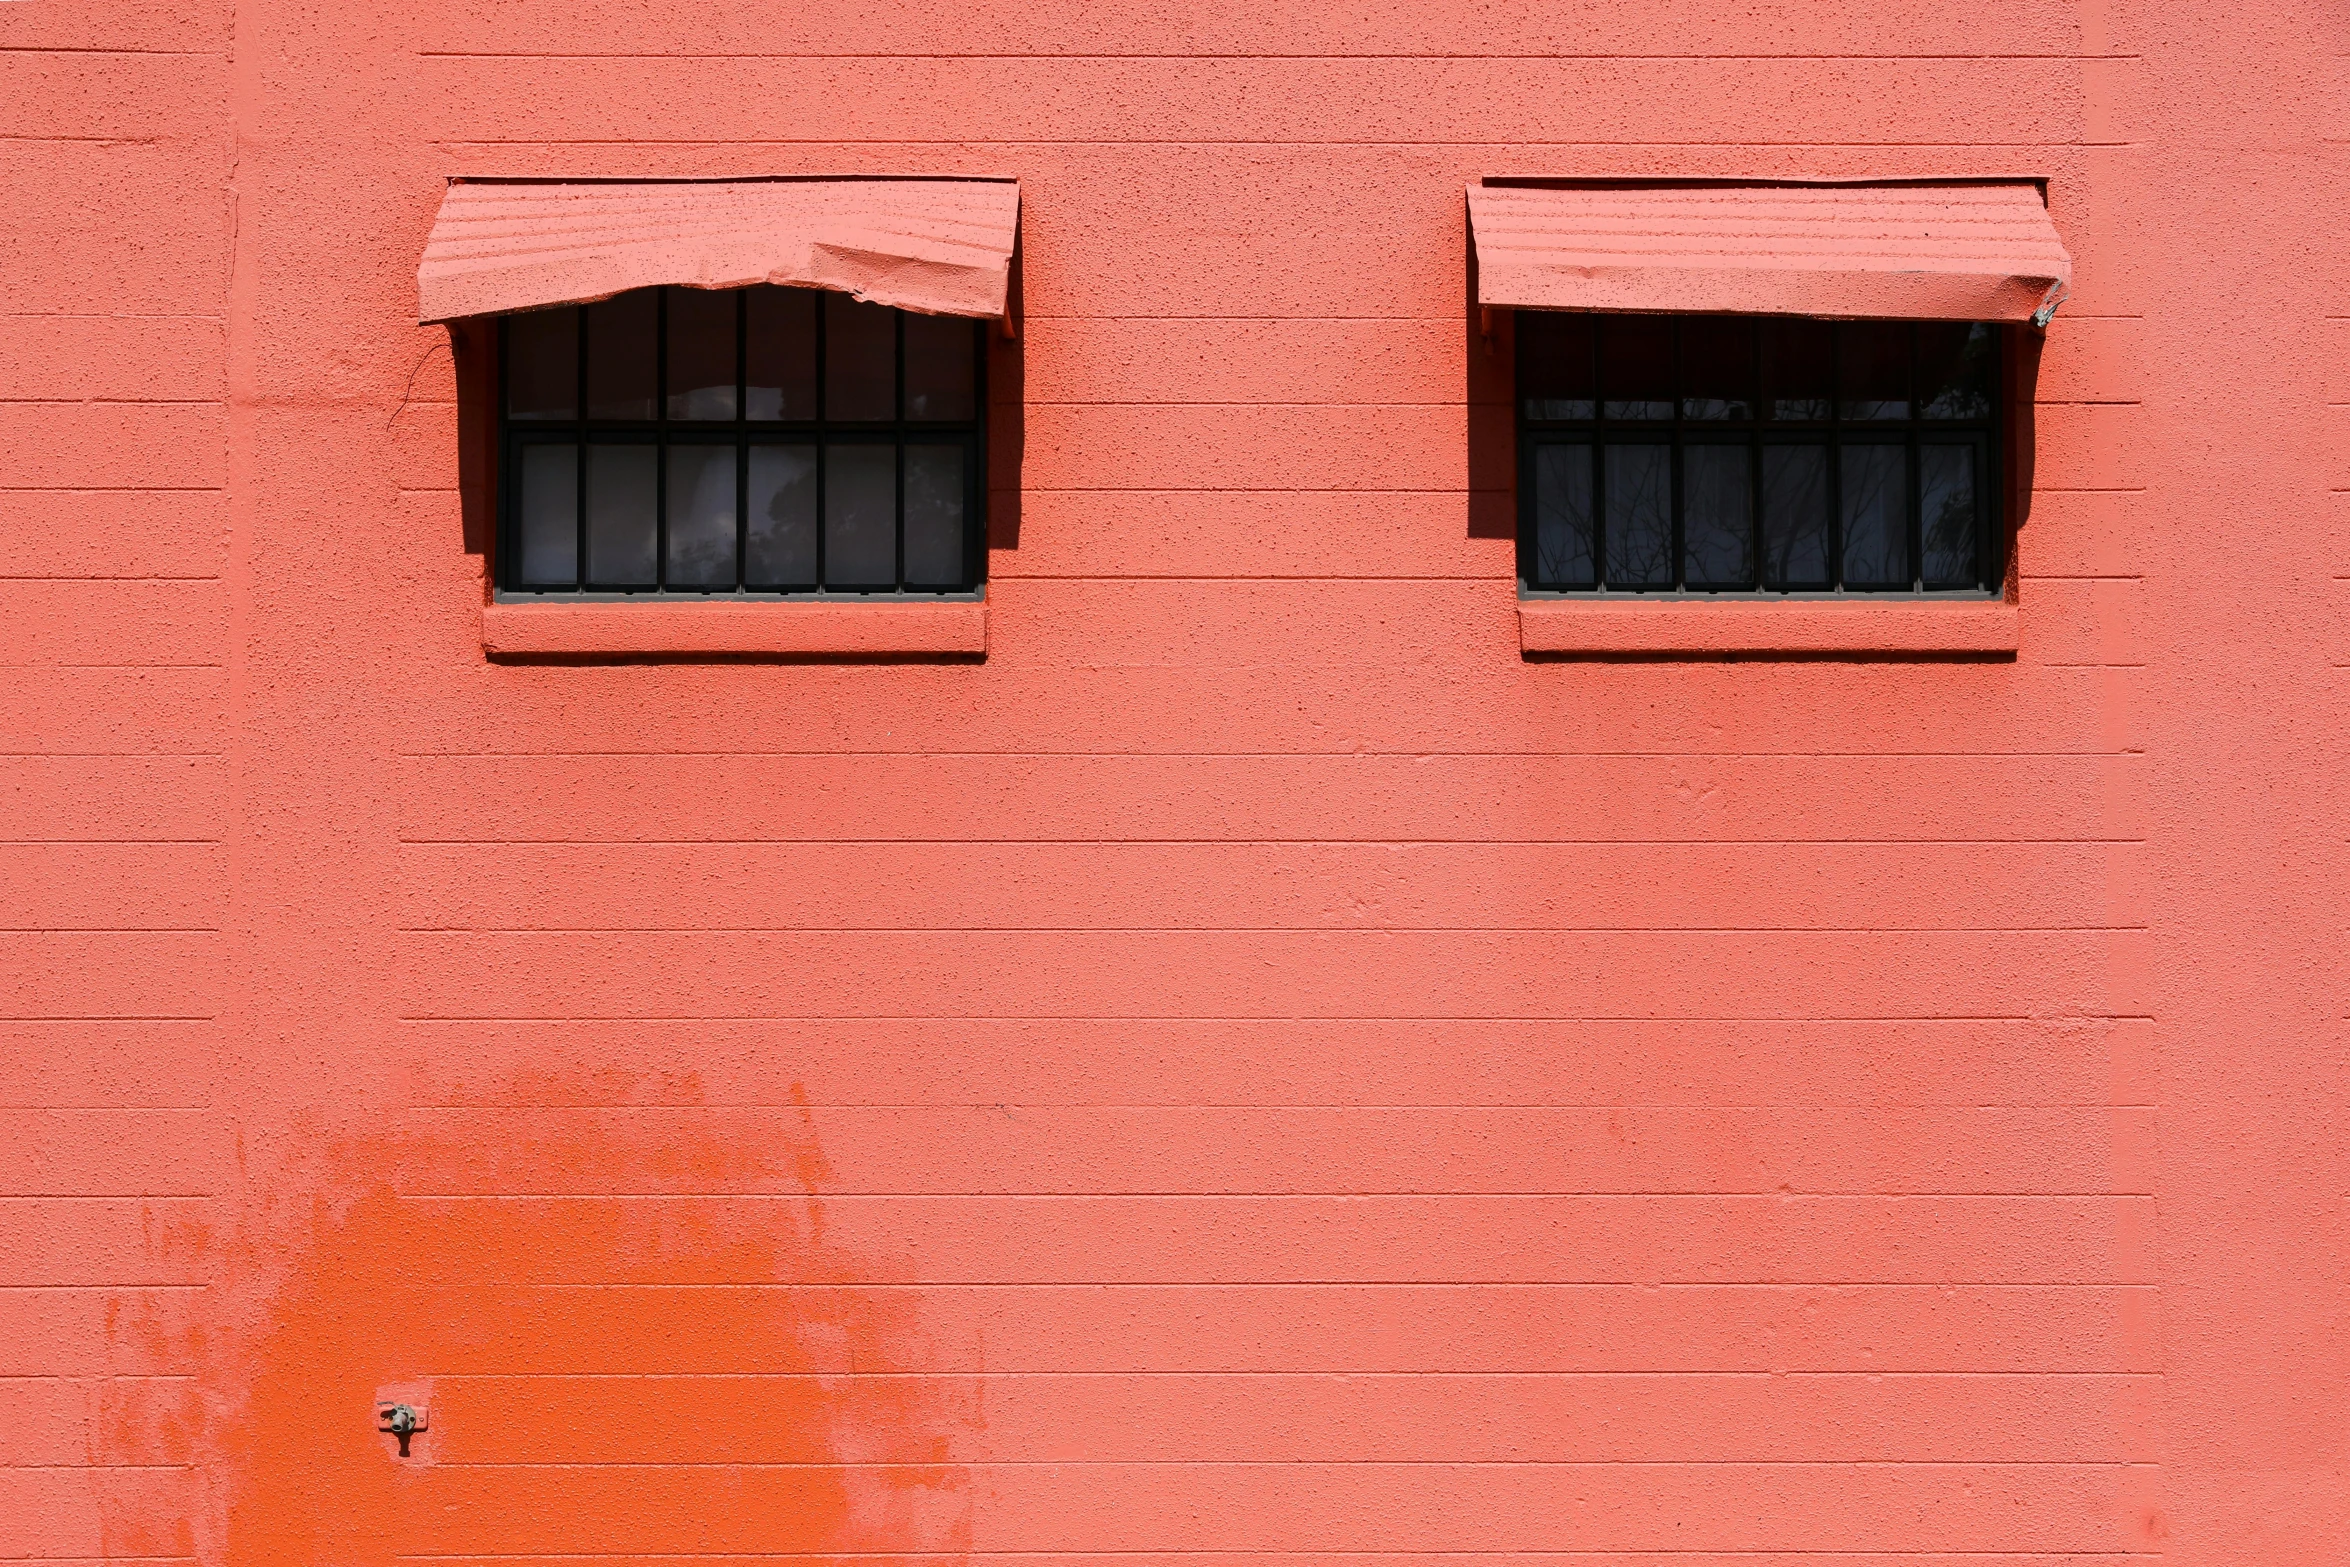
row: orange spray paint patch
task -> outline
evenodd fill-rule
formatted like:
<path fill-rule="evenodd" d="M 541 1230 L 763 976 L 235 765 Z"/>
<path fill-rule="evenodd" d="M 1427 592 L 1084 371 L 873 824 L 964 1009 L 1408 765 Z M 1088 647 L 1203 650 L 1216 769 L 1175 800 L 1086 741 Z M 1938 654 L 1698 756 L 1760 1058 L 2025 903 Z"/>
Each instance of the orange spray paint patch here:
<path fill-rule="evenodd" d="M 388 1564 L 401 1557 L 535 1554 L 619 1556 L 962 1550 L 970 1541 L 966 1486 L 945 1458 L 951 1433 L 977 1409 L 922 1377 L 923 1337 L 903 1296 L 859 1287 L 855 1263 L 824 1244 L 816 1187 L 823 1169 L 802 1111 L 516 1109 L 416 1113 L 394 1133 L 323 1142 L 308 1163 L 314 1177 L 269 1233 L 287 1261 L 253 1279 L 261 1325 L 225 1381 L 237 1401 L 227 1424 L 226 1561 L 235 1564 Z M 397 1403 L 418 1415 L 405 1461 L 387 1411 Z"/>

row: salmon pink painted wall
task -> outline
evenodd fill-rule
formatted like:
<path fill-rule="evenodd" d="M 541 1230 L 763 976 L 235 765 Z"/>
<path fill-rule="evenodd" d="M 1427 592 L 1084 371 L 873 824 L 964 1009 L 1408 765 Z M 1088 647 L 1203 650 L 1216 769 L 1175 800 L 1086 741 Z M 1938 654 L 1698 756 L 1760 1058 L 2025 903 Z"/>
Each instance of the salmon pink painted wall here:
<path fill-rule="evenodd" d="M 0 1393 L 0 1560 L 609 1564 L 811 1558 L 1838 1567 L 2346 1561 L 2341 611 L 2350 569 L 2350 291 L 2344 288 L 2344 14 L 2325 0 L 1761 0 L 787 6 L 603 0 L 8 0 L 0 21 Z M 989 652 L 983 661 L 493 663 L 481 650 L 480 495 L 448 332 L 414 326 L 414 265 L 447 177 L 826 172 L 1014 175 L 1023 188 L 1020 342 L 998 347 Z M 1485 347 L 1468 304 L 1463 184 L 1484 175 L 1959 176 L 2040 175 L 2079 274 L 2045 345 L 2014 660 L 1525 660 L 1514 623 L 1506 343 Z M 428 1408 L 409 1461 L 372 1428 L 379 1391 Z"/>

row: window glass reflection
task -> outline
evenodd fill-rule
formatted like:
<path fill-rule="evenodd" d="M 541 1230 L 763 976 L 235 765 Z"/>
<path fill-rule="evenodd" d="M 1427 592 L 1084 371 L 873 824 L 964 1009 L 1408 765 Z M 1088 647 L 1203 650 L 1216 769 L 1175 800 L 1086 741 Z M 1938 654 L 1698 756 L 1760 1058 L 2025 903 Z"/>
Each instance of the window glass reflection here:
<path fill-rule="evenodd" d="M 1534 582 L 1548 588 L 1587 588 L 1596 585 L 1593 548 L 1593 451 L 1589 445 L 1546 443 L 1535 448 L 1534 479 L 1536 512 Z"/>
<path fill-rule="evenodd" d="M 1783 421 L 1825 421 L 1831 416 L 1833 388 L 1833 327 L 1827 322 L 1804 319 L 1772 318 L 1761 323 L 1764 381 L 1769 417 Z"/>
<path fill-rule="evenodd" d="M 1867 421 L 1904 420 L 1910 416 L 1910 362 L 1911 328 L 1908 322 L 1846 322 L 1839 331 L 1839 412 L 1842 419 Z"/>
<path fill-rule="evenodd" d="M 1688 420 L 1745 420 L 1753 418 L 1757 344 L 1753 319 L 1729 317 L 1691 317 L 1682 323 L 1680 395 L 1682 414 Z"/>
<path fill-rule="evenodd" d="M 737 293 L 675 287 L 667 291 L 667 417 L 673 420 L 734 420 L 736 404 Z"/>
<path fill-rule="evenodd" d="M 1675 579 L 1671 542 L 1671 447 L 1660 444 L 1612 444 L 1603 448 L 1603 483 L 1607 585 L 1625 588 L 1670 587 Z"/>
<path fill-rule="evenodd" d="M 1669 420 L 1672 416 L 1672 318 L 1652 316 L 1610 316 L 1599 321 L 1601 391 L 1605 418 L 1621 420 Z"/>
<path fill-rule="evenodd" d="M 1684 581 L 1692 588 L 1721 589 L 1751 587 L 1752 500 L 1751 451 L 1747 446 L 1691 445 L 1684 451 Z"/>
<path fill-rule="evenodd" d="M 1828 543 L 1830 504 L 1828 449 L 1825 445 L 1771 445 L 1762 448 L 1763 577 L 1766 586 L 1779 591 L 1823 590 L 1832 584 Z"/>
<path fill-rule="evenodd" d="M 654 418 L 658 297 L 654 290 L 624 294 L 586 307 L 588 374 L 588 415 L 591 419 L 648 420 Z"/>
<path fill-rule="evenodd" d="M 668 453 L 665 580 L 675 587 L 733 587 L 736 576 L 736 447 L 724 445 L 674 445 Z"/>
<path fill-rule="evenodd" d="M 907 313 L 903 317 L 905 368 L 905 417 L 910 421 L 966 421 L 975 417 L 975 368 L 976 329 L 970 319 Z"/>
<path fill-rule="evenodd" d="M 814 291 L 762 285 L 745 291 L 746 333 L 746 418 L 763 421 L 812 420 L 817 417 L 816 346 L 816 295 Z"/>
<path fill-rule="evenodd" d="M 1994 344 L 1993 329 L 1986 323 L 1922 323 L 1918 330 L 1918 386 L 1921 418 L 1940 420 L 1984 420 L 1990 416 Z"/>
<path fill-rule="evenodd" d="M 1525 418 L 1537 420 L 1589 420 L 1595 416 L 1593 316 L 1581 313 L 1518 310 L 1515 314 L 1515 349 Z"/>
<path fill-rule="evenodd" d="M 824 481 L 824 545 L 826 586 L 834 587 L 894 586 L 896 581 L 896 453 L 890 445 L 833 444 L 826 447 Z"/>
<path fill-rule="evenodd" d="M 576 308 L 521 313 L 507 318 L 505 350 L 508 415 L 513 418 L 570 420 L 576 416 L 578 393 L 578 339 L 579 313 Z"/>
<path fill-rule="evenodd" d="M 756 587 L 785 588 L 813 586 L 817 580 L 817 449 L 814 445 L 761 443 L 750 447 L 748 465 L 745 583 Z"/>
<path fill-rule="evenodd" d="M 1920 471 L 1922 574 L 1928 587 L 1952 588 L 1978 586 L 1981 575 L 1977 565 L 1979 536 L 1975 470 L 1975 449 L 1972 445 L 1925 445 L 1919 450 Z"/>
<path fill-rule="evenodd" d="M 573 586 L 577 581 L 578 509 L 578 447 L 573 444 L 533 444 L 521 447 L 519 505 L 520 581 L 529 586 Z"/>
<path fill-rule="evenodd" d="M 896 418 L 896 315 L 890 308 L 856 300 L 840 293 L 824 295 L 825 418 L 830 420 L 884 421 Z"/>
<path fill-rule="evenodd" d="M 1847 588 L 1901 586 L 1910 583 L 1907 540 L 1907 452 L 1901 447 L 1886 445 L 1846 445 L 1840 451 L 1842 575 Z"/>
<path fill-rule="evenodd" d="M 657 448 L 650 444 L 595 444 L 587 449 L 587 579 L 590 586 L 634 587 L 656 585 L 656 490 Z"/>
<path fill-rule="evenodd" d="M 964 449 L 960 444 L 908 445 L 905 456 L 904 489 L 905 578 L 909 585 L 935 588 L 956 584 L 962 578 L 965 541 L 965 500 Z"/>

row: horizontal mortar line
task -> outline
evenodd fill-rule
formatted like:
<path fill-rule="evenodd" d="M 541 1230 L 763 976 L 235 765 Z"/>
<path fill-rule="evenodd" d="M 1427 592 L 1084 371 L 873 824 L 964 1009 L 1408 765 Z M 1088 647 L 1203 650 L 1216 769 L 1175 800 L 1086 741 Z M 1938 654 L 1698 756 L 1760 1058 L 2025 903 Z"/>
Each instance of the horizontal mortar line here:
<path fill-rule="evenodd" d="M 175 1201 L 216 1201 L 222 1194 L 218 1192 L 116 1192 L 112 1193 L 9 1191 L 0 1190 L 0 1203 L 124 1202 Z"/>
<path fill-rule="evenodd" d="M 1385 922 L 1345 924 L 1256 926 L 1210 925 L 870 925 L 503 926 L 499 925 L 395 927 L 396 934 L 565 936 L 570 935 L 891 935 L 1018 934 L 1135 935 L 1234 934 L 1301 935 L 1351 934 L 1582 935 L 1616 934 L 1695 935 L 1834 935 L 1913 934 L 1946 936 L 2143 933 L 2152 927 L 2143 925 L 2045 926 L 1747 926 L 1431 925 Z M 94 934 L 219 933 L 211 928 L 139 927 L 104 929 L 88 927 L 0 928 L 0 934 Z"/>
<path fill-rule="evenodd" d="M 1004 750 L 812 748 L 804 749 L 754 749 L 451 751 L 395 752 L 403 760 L 568 760 L 710 758 L 875 758 L 1019 760 L 1313 760 L 1400 761 L 1420 764 L 1453 759 L 1571 761 L 1594 760 L 1743 761 L 1758 760 L 1890 760 L 1935 759 L 1974 760 L 2106 759 L 2143 754 L 2132 750 L 1905 751 L 1892 749 L 1847 751 L 1812 749 L 1793 751 L 1743 750 L 1485 750 L 1465 749 L 1188 751 L 1184 750 L 1123 751 L 1038 749 Z M 106 755 L 211 756 L 223 753 L 94 753 L 28 752 L 32 755 Z"/>
<path fill-rule="evenodd" d="M 143 494 L 206 495 L 225 495 L 225 485 L 194 486 L 182 485 L 14 485 L 0 484 L 0 494 L 139 495 Z"/>
<path fill-rule="evenodd" d="M 7 1472 L 26 1473 L 82 1473 L 120 1471 L 131 1472 L 189 1472 L 201 1466 L 193 1464 L 144 1464 L 122 1463 L 48 1464 L 14 1463 L 4 1466 Z"/>
<path fill-rule="evenodd" d="M 136 407 L 225 407 L 226 397 L 194 398 L 122 398 L 98 396 L 78 397 L 18 397 L 0 396 L 0 409 L 15 407 L 85 407 L 89 408 Z M 119 138 L 85 138 L 90 139 L 119 140 Z"/>
<path fill-rule="evenodd" d="M 1618 1290 L 1954 1290 L 2162 1290 L 2160 1283 L 2131 1283 L 2127 1280 L 1974 1280 L 1967 1278 L 1807 1278 L 1800 1280 L 1729 1278 L 1627 1278 L 1566 1283 L 1540 1278 L 1398 1280 L 1393 1278 L 1200 1278 L 1044 1280 L 1040 1278 L 955 1278 L 951 1280 L 807 1280 L 804 1284 L 764 1277 L 720 1283 L 674 1283 L 670 1280 L 520 1280 L 468 1278 L 465 1282 L 431 1286 L 438 1290 L 780 1290 L 856 1292 L 869 1295 L 916 1290 Z M 0 1285 L 34 1291 L 52 1287 L 90 1287 L 94 1290 L 202 1290 L 210 1285 Z M 2113 1367 L 2103 1367 L 2103 1374 L 2121 1374 Z"/>
<path fill-rule="evenodd" d="M 1041 398 L 1031 396 L 1020 404 L 1025 410 L 1108 408 L 1228 408 L 1251 411 L 1282 409 L 1331 413 L 1370 410 L 1424 411 L 1429 410 L 1481 412 L 1507 418 L 1514 403 L 1509 399 L 1330 399 L 1326 400 L 1163 397 L 1157 398 Z M 1686 419 L 1680 427 L 1691 435 L 1742 434 L 1752 428 L 1773 429 L 1767 421 Z M 2036 399 L 2037 409 L 2142 407 L 2143 398 L 2074 397 Z M 1940 434 L 1932 423 L 1921 422 L 1917 427 L 1922 437 Z M 1590 429 L 1604 432 L 1612 427 L 1595 423 Z M 1965 432 L 1970 426 L 1953 424 L 1952 431 Z"/>
<path fill-rule="evenodd" d="M 179 845 L 198 845 L 217 846 L 225 843 L 226 839 L 214 838 L 185 839 L 177 838 L 56 838 L 28 839 L 0 838 L 0 848 L 64 846 L 68 845 L 145 847 Z"/>
<path fill-rule="evenodd" d="M 0 1024 L 107 1023 L 156 1022 L 215 1023 L 219 1021 L 218 1015 L 109 1013 L 86 1014 L 78 1013 L 52 1014 L 0 1014 Z"/>
<path fill-rule="evenodd" d="M 134 1193 L 98 1193 L 78 1192 L 59 1194 L 15 1193 L 0 1193 L 0 1202 L 48 1202 L 115 1203 L 157 1201 L 188 1201 L 211 1202 L 221 1194 L 209 1192 L 140 1194 Z"/>
<path fill-rule="evenodd" d="M 137 1282 L 58 1284 L 30 1284 L 0 1282 L 0 1292 L 23 1293 L 48 1292 L 131 1291 L 201 1291 L 212 1287 L 206 1283 L 143 1283 Z"/>
<path fill-rule="evenodd" d="M 848 1381 L 984 1381 L 1050 1378 L 1055 1380 L 1168 1378 L 1295 1381 L 1452 1379 L 1459 1380 L 1650 1380 L 1673 1377 L 1771 1382 L 1783 1379 L 1840 1380 L 1998 1378 L 2022 1381 L 2059 1378 L 2153 1381 L 2163 1377 L 2159 1372 L 2108 1371 L 1722 1370 L 1718 1371 L 1556 1370 L 1301 1371 L 1211 1370 L 1181 1371 L 1138 1369 L 1125 1371 L 917 1371 L 895 1372 L 835 1371 L 750 1372 L 470 1372 L 437 1376 L 438 1383 L 522 1380 L 606 1381 L 795 1380 Z M 42 1380 L 84 1380 L 67 1374 Z"/>
<path fill-rule="evenodd" d="M 601 839 L 448 839 L 402 838 L 395 841 L 402 846 L 501 848 L 531 846 L 609 849 L 624 847 L 776 847 L 905 845 L 934 847 L 1115 846 L 1367 846 L 1392 848 L 1462 846 L 1519 847 L 1899 847 L 1982 847 L 2143 845 L 2144 838 L 2046 838 L 2023 836 L 1983 839 L 1878 839 L 1850 838 L 1510 839 L 1476 836 L 1447 839 L 1372 837 L 1345 839 L 1312 837 L 1152 838 L 1095 836 L 1086 837 L 978 838 L 865 838 L 797 837 L 668 839 L 630 836 Z M 87 840 L 93 842 L 177 842 L 183 840 Z M 85 840 L 24 840 L 28 842 L 81 842 Z"/>
<path fill-rule="evenodd" d="M 1253 1202 L 1493 1199 L 1519 1201 L 1676 1199 L 1692 1201 L 1869 1202 L 1958 1199 L 2055 1201 L 2152 1200 L 2153 1191 L 1937 1191 L 1734 1188 L 1508 1190 L 1357 1187 L 1344 1190 L 1313 1189 L 1232 1191 L 1131 1189 L 959 1191 L 946 1190 L 876 1191 L 829 1186 L 816 1190 L 771 1191 L 757 1190 L 653 1192 L 601 1191 L 398 1192 L 394 1197 L 401 1202 L 770 1202 L 803 1203 L 953 1201 L 1080 1203 L 1128 1199 L 1193 1202 Z M 70 1200 L 125 1201 L 139 1198 L 90 1196 Z M 27 1197 L 20 1200 L 54 1201 L 52 1197 Z"/>
<path fill-rule="evenodd" d="M 838 1291 L 869 1295 L 909 1292 L 1039 1290 L 1104 1292 L 1112 1290 L 1291 1290 L 1295 1289 L 1495 1291 L 1769 1290 L 1814 1291 L 1823 1289 L 2032 1291 L 2075 1290 L 2159 1292 L 2162 1284 L 2121 1280 L 1980 1280 L 1957 1278 L 1917 1280 L 1833 1279 L 1775 1280 L 1626 1279 L 1563 1281 L 1531 1279 L 1442 1279 L 1408 1280 L 1351 1278 L 1308 1279 L 1142 1280 L 1079 1278 L 1060 1280 L 859 1280 L 854 1282 L 755 1280 L 708 1282 L 644 1280 L 588 1281 L 497 1279 L 420 1286 L 445 1292 L 486 1289 L 564 1291 L 666 1290 L 675 1292 L 738 1291 Z"/>
<path fill-rule="evenodd" d="M 226 934 L 225 928 L 212 926 L 75 926 L 71 925 L 21 926 L 0 925 L 0 935 L 28 934 L 32 935 Z"/>
<path fill-rule="evenodd" d="M 2155 1109 L 2152 1103 L 2120 1103 L 2098 1099 L 2003 1102 L 1902 1100 L 1746 1102 L 1632 1101 L 1418 1101 L 1412 1102 L 1184 1100 L 1179 1102 L 994 1100 L 860 1101 L 825 1099 L 798 1101 L 729 1100 L 691 1103 L 537 1102 L 428 1103 L 403 1106 L 397 1114 L 561 1112 L 600 1116 L 618 1114 L 683 1115 L 714 1118 L 740 1111 L 958 1111 L 999 1113 L 1016 1122 L 1019 1114 L 1074 1111 L 1171 1112 L 1478 1112 L 1503 1111 L 1658 1112 L 1701 1114 L 1729 1112 L 1928 1111 L 2096 1112 Z M 0 1105 L 0 1110 L 41 1110 L 70 1107 Z"/>
<path fill-rule="evenodd" d="M 658 1552 L 400 1553 L 398 1561 L 734 1561 L 917 1560 L 962 1563 L 1002 1560 L 1088 1561 L 1092 1560 L 1147 1561 L 1171 1557 L 1300 1559 L 1323 1563 L 1355 1557 L 1420 1561 L 1439 1559 L 1464 1561 L 1524 1557 L 1542 1561 L 1585 1560 L 1603 1564 L 1633 1557 L 1663 1561 L 1686 1558 L 1713 1565 L 1726 1560 L 1723 1552 L 1683 1548 L 1586 1550 L 1537 1547 L 1318 1550 L 1183 1547 L 1154 1549 L 905 1551 L 686 1552 L 664 1549 Z M 1978 1557 L 2009 1562 L 2029 1560 L 2056 1567 L 2071 1563 L 2159 1562 L 2163 1552 L 2053 1551 L 1939 1551 L 1763 1548 L 1728 1553 L 1760 1560 L 1784 1556 L 1804 1559 L 1846 1557 L 1876 1561 L 1915 1559 L 1924 1563 Z M 80 1567 L 73 1558 L 1 1559 L 44 1567 Z M 105 1561 L 188 1561 L 193 1558 L 108 1557 Z M 2130 1459 L 2131 1467 L 2157 1467 Z"/>
<path fill-rule="evenodd" d="M 1159 62 L 1235 67 L 1266 61 L 1344 64 L 1375 62 L 1437 65 L 1490 63 L 1663 64 L 1702 62 L 1831 65 L 1849 63 L 1980 63 L 2031 61 L 2078 64 L 2136 61 L 2138 55 L 2088 55 L 2073 53 L 1863 54 L 1776 53 L 1530 53 L 1380 52 L 1242 53 L 1083 53 L 997 52 L 874 54 L 794 51 L 683 53 L 628 51 L 600 52 L 474 50 L 416 50 L 417 59 L 612 61 L 654 63 L 720 62 L 761 65 L 816 61 L 964 65 L 976 62 L 1029 62 L 1046 64 Z M 2135 143 L 2030 142 L 1980 144 L 1985 145 L 2035 146 L 2127 146 Z M 955 145 L 992 145 L 995 138 L 933 138 Z M 819 144 L 851 145 L 853 140 L 827 139 Z M 724 139 L 694 138 L 698 142 L 724 145 Z"/>
<path fill-rule="evenodd" d="M 1249 1459 L 964 1458 L 947 1460 L 870 1461 L 714 1460 L 567 1460 L 533 1461 L 508 1460 L 440 1461 L 438 1468 L 487 1472 L 517 1470 L 680 1470 L 707 1469 L 845 1471 L 1108 1468 L 1185 1469 L 1371 1467 L 1397 1469 L 1520 1468 L 1579 1469 L 1660 1468 L 1806 1468 L 1839 1470 L 1905 1468 L 2109 1469 L 2131 1466 L 2135 1461 L 2123 1458 L 2037 1459 L 1944 1458 L 1700 1459 L 1570 1459 L 1548 1458 L 1476 1459 L 1303 1458 L 1284 1457 Z M 118 1466 L 122 1468 L 189 1468 L 193 1465 Z M 20 1468 L 81 1466 L 15 1466 Z"/>
<path fill-rule="evenodd" d="M 89 1383 L 128 1381 L 192 1381 L 198 1379 L 195 1373 L 169 1373 L 108 1371 L 102 1372 L 0 1373 L 0 1382 Z"/>
<path fill-rule="evenodd" d="M 2154 1022 L 2140 1013 L 2070 1013 L 2061 1016 L 2026 1013 L 1909 1013 L 1905 1015 L 1815 1015 L 1811 1013 L 1769 1013 L 1746 1018 L 1672 1013 L 1281 1013 L 667 1013 L 508 1015 L 504 1013 L 399 1013 L 391 1022 L 591 1022 L 595 1024 L 645 1024 L 649 1022 L 1039 1022 L 1046 1025 L 1061 1022 L 1249 1022 L 1253 1024 L 1331 1024 L 1335 1022 L 1490 1022 L 1512 1024 L 1612 1022 L 1754 1024 L 1794 1022 Z M 216 1022 L 213 1017 L 0 1017 L 0 1022 Z"/>

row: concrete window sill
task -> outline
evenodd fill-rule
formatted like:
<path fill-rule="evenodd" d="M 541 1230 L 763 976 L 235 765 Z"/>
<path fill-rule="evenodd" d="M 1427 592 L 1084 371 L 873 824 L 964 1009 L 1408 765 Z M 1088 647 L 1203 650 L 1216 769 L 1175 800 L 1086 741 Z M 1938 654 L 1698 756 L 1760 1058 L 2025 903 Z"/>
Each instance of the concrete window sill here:
<path fill-rule="evenodd" d="M 987 607 L 984 602 L 880 603 L 779 601 L 762 603 L 488 603 L 482 610 L 482 643 L 490 658 L 764 656 L 775 657 L 984 656 L 987 646 Z"/>
<path fill-rule="evenodd" d="M 1692 657 L 1727 655 L 1922 655 L 2013 656 L 2019 647 L 2017 606 L 2004 601 L 1847 601 L 1802 600 L 1759 603 L 1521 601 L 1518 607 L 1522 654 L 1526 655 Z"/>

